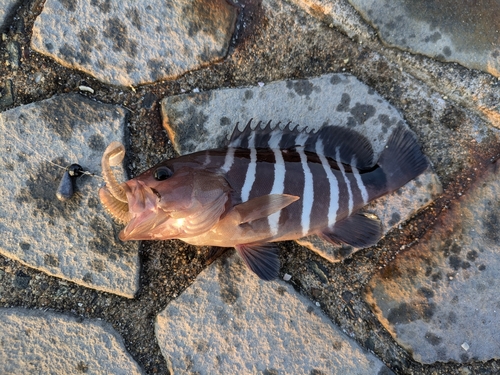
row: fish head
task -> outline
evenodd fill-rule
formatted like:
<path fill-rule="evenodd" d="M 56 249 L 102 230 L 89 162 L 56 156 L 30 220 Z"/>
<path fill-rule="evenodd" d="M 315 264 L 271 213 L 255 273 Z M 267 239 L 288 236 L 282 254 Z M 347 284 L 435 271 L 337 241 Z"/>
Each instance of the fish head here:
<path fill-rule="evenodd" d="M 230 187 L 224 177 L 214 172 L 181 163 L 176 163 L 174 159 L 159 164 L 133 179 L 121 184 L 127 202 L 119 206 L 107 187 L 102 188 L 100 194 L 101 200 L 115 218 L 120 216 L 125 218 L 121 221 L 127 225 L 119 234 L 120 240 L 133 240 L 187 238 L 201 234 L 209 230 L 216 224 L 226 208 L 226 204 L 229 198 Z M 113 213 L 111 207 L 118 207 Z"/>

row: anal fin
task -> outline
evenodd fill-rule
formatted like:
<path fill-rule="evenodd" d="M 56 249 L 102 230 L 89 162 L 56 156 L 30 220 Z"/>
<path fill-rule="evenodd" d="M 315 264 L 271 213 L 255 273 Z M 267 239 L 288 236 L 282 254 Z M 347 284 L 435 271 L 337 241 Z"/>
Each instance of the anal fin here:
<path fill-rule="evenodd" d="M 362 248 L 374 245 L 380 240 L 382 233 L 381 223 L 379 219 L 375 217 L 370 217 L 362 213 L 356 213 L 338 222 L 331 228 L 326 229 L 319 235 L 324 239 L 336 245 L 342 242 L 357 248 Z"/>
<path fill-rule="evenodd" d="M 243 244 L 235 246 L 238 253 L 247 265 L 257 276 L 263 280 L 268 281 L 275 279 L 278 277 L 280 265 L 278 254 L 278 248 L 276 244 L 272 243 L 266 243 L 264 244 Z"/>

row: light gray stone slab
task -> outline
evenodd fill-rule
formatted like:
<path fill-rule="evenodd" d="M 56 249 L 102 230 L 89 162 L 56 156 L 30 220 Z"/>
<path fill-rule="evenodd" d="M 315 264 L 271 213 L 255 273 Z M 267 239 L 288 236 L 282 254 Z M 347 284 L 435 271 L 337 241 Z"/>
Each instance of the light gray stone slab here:
<path fill-rule="evenodd" d="M 327 74 L 316 78 L 300 80 L 277 81 L 260 86 L 218 90 L 167 97 L 162 100 L 163 123 L 171 138 L 175 149 L 181 154 L 189 153 L 219 146 L 228 138 L 237 123 L 242 130 L 251 118 L 256 125 L 259 121 L 266 123 L 270 120 L 283 126 L 289 122 L 293 125 L 300 125 L 299 129 L 317 130 L 325 125 L 347 126 L 365 135 L 372 143 L 376 157 L 380 154 L 391 131 L 398 125 L 405 123 L 397 110 L 372 89 L 359 81 L 353 76 L 345 74 Z"/>
<path fill-rule="evenodd" d="M 444 61 L 457 62 L 469 68 L 482 70 L 500 78 L 500 25 L 498 21 L 500 17 L 500 3 L 496 1 L 485 1 L 465 2 L 457 6 L 457 1 L 449 0 L 436 2 L 427 0 L 385 0 L 376 2 L 372 0 L 349 0 L 362 16 L 377 28 L 382 39 L 388 44 L 416 53 L 420 53 Z"/>
<path fill-rule="evenodd" d="M 304 297 L 296 293 L 292 286 L 282 281 L 265 282 L 255 277 L 237 256 L 233 255 L 217 261 L 199 275 L 194 283 L 156 317 L 155 330 L 159 345 L 172 373 L 227 374 L 255 374 L 260 373 L 287 374 L 391 374 L 390 370 L 373 355 L 362 349 L 332 324 L 320 310 Z"/>
<path fill-rule="evenodd" d="M 18 2 L 18 0 L 0 0 L 0 29 L 2 28 L 7 16 L 9 15 L 9 13 Z"/>
<path fill-rule="evenodd" d="M 1 308 L 0 313 L 0 374 L 49 374 L 60 375 L 86 373 L 93 374 L 142 374 L 140 367 L 126 351 L 121 337 L 105 322 L 93 320 L 84 320 L 51 312 L 43 312 L 39 310 L 28 310 L 20 308 Z"/>
<path fill-rule="evenodd" d="M 366 300 L 372 307 L 378 318 L 394 337 L 397 342 L 413 354 L 414 359 L 422 363 L 446 362 L 453 361 L 464 363 L 471 361 L 486 361 L 500 358 L 500 297 L 498 293 L 500 286 L 500 205 L 498 199 L 500 192 L 500 169 L 497 162 L 483 180 L 478 181 L 461 199 L 453 203 L 438 220 L 438 224 L 415 246 L 403 253 L 371 280 L 367 289 Z"/>
<path fill-rule="evenodd" d="M 93 288 L 129 297 L 133 296 L 138 287 L 138 242 L 121 243 L 117 237 L 118 230 L 99 203 L 98 190 L 103 182 L 99 177 L 82 176 L 77 179 L 77 193 L 69 201 L 61 202 L 56 197 L 56 191 L 65 170 L 59 167 L 77 163 L 89 171 L 101 175 L 100 160 L 105 147 L 113 140 L 123 141 L 126 111 L 119 107 L 94 102 L 77 94 L 69 94 L 55 97 L 0 113 L 0 170 L 0 194 L 1 198 L 0 215 L 0 251 L 3 255 L 50 274 Z M 125 178 L 123 168 L 118 174 Z"/>
<path fill-rule="evenodd" d="M 146 0 L 138 2 L 130 0 L 88 1 L 81 0 L 71 1 L 47 0 L 41 13 L 35 21 L 31 43 L 32 48 L 55 59 L 62 65 L 82 70 L 106 83 L 125 86 L 143 84 L 177 77 L 188 71 L 210 64 L 225 57 L 232 35 L 238 11 L 225 0 L 216 0 L 208 2 L 201 0 L 186 0 L 174 1 Z"/>
<path fill-rule="evenodd" d="M 471 110 L 495 127 L 500 128 L 500 113 L 498 84 L 496 78 L 485 74 L 479 74 L 473 71 L 468 72 L 460 68 L 456 69 L 454 64 L 444 64 L 431 58 L 423 58 L 419 55 L 396 48 L 384 48 L 374 29 L 367 23 L 347 0 L 287 0 L 327 25 L 336 28 L 358 42 L 360 46 L 367 48 L 371 51 L 367 60 L 362 65 L 361 71 L 369 72 L 375 64 L 389 63 L 392 69 L 397 69 L 405 72 L 403 76 L 408 77 L 410 74 L 416 78 L 411 86 L 406 86 L 402 81 L 397 85 L 404 84 L 406 94 L 417 90 L 416 86 L 422 86 L 422 82 L 430 88 L 441 94 L 445 100 L 450 100 L 456 103 L 461 107 Z M 345 63 L 357 65 L 355 61 L 340 57 Z M 396 22 L 392 14 L 389 14 L 390 22 Z M 372 2 L 366 2 L 378 7 L 380 3 Z M 450 1 L 434 3 L 439 6 Z M 490 71 L 491 74 L 498 76 L 494 71 Z M 490 36 L 491 30 L 487 30 Z"/>
<path fill-rule="evenodd" d="M 377 158 L 393 129 L 404 122 L 398 111 L 372 89 L 362 83 L 352 76 L 344 74 L 328 74 L 320 77 L 304 80 L 279 81 L 260 86 L 232 89 L 225 89 L 168 97 L 162 100 L 163 123 L 176 150 L 183 154 L 222 146 L 238 122 L 240 130 L 253 118 L 253 123 L 273 121 L 283 125 L 289 122 L 314 130 L 326 125 L 347 126 L 365 135 L 371 142 Z M 441 192 L 441 185 L 436 175 L 429 169 L 426 173 L 407 186 L 377 202 L 367 209 L 380 217 L 384 225 L 384 234 L 393 227 L 410 218 L 414 213 L 428 204 Z M 315 236 L 298 241 L 332 262 L 339 261 L 357 249 L 335 247 Z"/>

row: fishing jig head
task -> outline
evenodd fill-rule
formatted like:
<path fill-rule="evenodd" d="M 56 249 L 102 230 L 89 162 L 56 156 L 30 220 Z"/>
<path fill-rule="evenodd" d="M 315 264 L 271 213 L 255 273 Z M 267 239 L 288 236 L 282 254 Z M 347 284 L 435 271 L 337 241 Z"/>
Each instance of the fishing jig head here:
<path fill-rule="evenodd" d="M 81 176 L 87 172 L 78 164 L 73 164 L 66 168 L 57 190 L 56 195 L 59 200 L 64 202 L 72 197 L 75 193 L 75 189 L 76 179 Z"/>

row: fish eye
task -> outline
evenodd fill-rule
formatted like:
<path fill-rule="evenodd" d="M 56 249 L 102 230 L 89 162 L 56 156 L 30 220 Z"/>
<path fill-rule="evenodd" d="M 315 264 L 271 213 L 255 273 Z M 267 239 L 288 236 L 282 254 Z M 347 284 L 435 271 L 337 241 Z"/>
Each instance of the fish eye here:
<path fill-rule="evenodd" d="M 162 181 L 167 179 L 172 176 L 173 172 L 167 167 L 166 166 L 162 166 L 158 168 L 157 168 L 155 172 L 154 173 L 154 178 L 159 181 Z"/>

